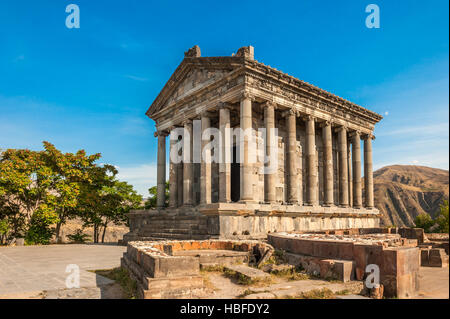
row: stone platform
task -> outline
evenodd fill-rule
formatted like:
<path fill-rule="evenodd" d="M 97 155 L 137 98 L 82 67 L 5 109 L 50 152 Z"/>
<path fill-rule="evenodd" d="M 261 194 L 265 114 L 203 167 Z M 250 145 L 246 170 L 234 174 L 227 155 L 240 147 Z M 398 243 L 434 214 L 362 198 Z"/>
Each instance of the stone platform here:
<path fill-rule="evenodd" d="M 245 262 L 251 260 L 255 262 L 263 261 L 272 254 L 273 248 L 268 244 L 256 241 L 233 241 L 211 240 L 204 240 L 200 241 L 170 241 L 128 242 L 126 251 L 121 260 L 121 266 L 127 269 L 132 277 L 137 283 L 139 296 L 144 299 L 165 298 L 193 298 L 202 294 L 204 287 L 203 278 L 200 274 L 200 266 L 203 262 L 208 265 L 219 266 L 225 266 L 231 262 L 241 260 Z M 214 260 L 213 257 L 219 257 Z"/>
<path fill-rule="evenodd" d="M 415 295 L 417 290 L 420 257 L 416 239 L 409 239 L 403 238 L 398 234 L 352 234 L 347 235 L 325 234 L 276 233 L 268 235 L 269 243 L 276 249 L 280 249 L 296 256 L 290 256 L 290 260 L 300 264 L 305 268 L 315 270 L 322 275 L 328 272 L 342 274 L 342 278 L 361 280 L 367 277 L 366 267 L 372 264 L 378 266 L 380 271 L 380 283 L 384 286 L 385 296 L 390 297 L 408 298 Z M 341 263 L 342 270 L 337 272 L 334 268 Z"/>
<path fill-rule="evenodd" d="M 362 208 L 358 209 L 337 207 L 272 204 L 242 203 L 213 203 L 207 205 L 189 206 L 171 209 L 170 208 L 150 210 L 135 210 L 128 215 L 130 220 L 130 232 L 124 235 L 123 242 L 142 240 L 176 239 L 181 240 L 190 239 L 194 240 L 207 239 L 265 239 L 268 233 L 284 231 L 284 232 L 317 231 L 356 228 L 370 228 L 379 227 L 379 210 Z"/>

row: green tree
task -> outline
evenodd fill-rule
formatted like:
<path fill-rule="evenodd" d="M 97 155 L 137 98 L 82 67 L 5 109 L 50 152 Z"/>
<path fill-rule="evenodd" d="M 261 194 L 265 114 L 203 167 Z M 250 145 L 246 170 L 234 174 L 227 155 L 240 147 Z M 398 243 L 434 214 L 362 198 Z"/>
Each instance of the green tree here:
<path fill-rule="evenodd" d="M 17 150 L 11 149 L 4 151 L 0 160 L 0 218 L 9 224 L 9 230 L 7 236 L 26 237 L 27 243 L 34 244 L 40 243 L 44 244 L 48 243 L 55 232 L 57 242 L 60 241 L 60 228 L 69 219 L 79 215 L 79 203 L 82 187 L 92 184 L 92 178 L 100 174 L 104 174 L 103 169 L 98 167 L 94 162 L 100 158 L 100 154 L 86 155 L 85 151 L 81 150 L 74 154 L 70 153 L 63 153 L 56 149 L 51 143 L 44 142 L 44 151 Z M 55 223 L 56 229 L 51 228 Z"/>
<path fill-rule="evenodd" d="M 145 209 L 147 209 L 156 208 L 157 200 L 157 186 L 152 186 L 154 187 L 149 188 L 148 193 L 149 191 L 150 197 L 146 200 L 145 205 Z M 165 207 L 168 207 L 169 203 L 169 183 L 170 182 L 166 181 L 165 188 Z"/>
<path fill-rule="evenodd" d="M 141 195 L 137 194 L 132 185 L 122 181 L 114 180 L 111 186 L 104 186 L 101 193 L 102 199 L 103 209 L 101 210 L 103 223 L 102 239 L 102 243 L 104 242 L 106 230 L 110 223 L 117 225 L 127 224 L 128 222 L 127 213 L 129 213 L 131 209 L 136 209 L 140 207 L 143 200 Z"/>
<path fill-rule="evenodd" d="M 439 232 L 444 233 L 449 233 L 449 202 L 446 200 L 444 200 L 443 204 L 440 205 L 440 212 L 436 219 L 436 221 L 439 226 Z"/>
<path fill-rule="evenodd" d="M 101 156 L 100 154 L 86 155 L 85 150 L 80 150 L 76 153 L 63 153 L 55 148 L 51 143 L 44 142 L 44 151 L 42 155 L 45 165 L 52 171 L 47 186 L 47 192 L 45 201 L 49 208 L 53 210 L 57 216 L 55 234 L 57 243 L 61 241 L 60 234 L 61 227 L 69 219 L 73 219 L 79 215 L 78 206 L 81 185 L 91 183 L 92 171 L 97 171 L 98 169 L 95 163 Z"/>
<path fill-rule="evenodd" d="M 82 192 L 83 208 L 82 218 L 85 226 L 91 226 L 95 229 L 93 239 L 95 243 L 99 243 L 101 234 L 101 242 L 104 242 L 107 227 L 112 223 L 118 225 L 129 223 L 126 215 L 131 209 L 135 209 L 140 207 L 142 200 L 142 196 L 135 191 L 132 186 L 125 182 L 119 181 L 116 178 L 117 170 L 113 167 L 108 165 L 103 168 L 103 171 L 98 171 L 96 176 L 93 180 L 93 183 L 84 188 Z"/>
<path fill-rule="evenodd" d="M 33 219 L 34 213 L 39 212 L 47 211 L 45 200 L 49 179 L 51 172 L 44 164 L 41 152 L 26 150 L 8 149 L 2 153 L 0 160 L 0 217 L 3 223 L 8 223 L 8 228 L 7 239 L 13 237 L 25 237 L 26 233 L 30 230 L 36 234 L 42 233 L 35 229 L 48 224 L 41 219 L 49 215 L 47 213 Z"/>
<path fill-rule="evenodd" d="M 428 214 L 424 213 L 420 213 L 415 219 L 415 224 L 417 228 L 423 228 L 425 232 L 429 232 L 430 229 L 435 223 L 432 218 Z"/>

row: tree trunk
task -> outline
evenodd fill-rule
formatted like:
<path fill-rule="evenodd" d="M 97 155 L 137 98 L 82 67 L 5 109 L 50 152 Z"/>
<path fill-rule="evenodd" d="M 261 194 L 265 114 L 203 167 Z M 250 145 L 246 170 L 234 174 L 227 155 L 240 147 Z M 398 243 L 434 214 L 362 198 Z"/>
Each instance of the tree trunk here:
<path fill-rule="evenodd" d="M 98 234 L 97 236 L 98 230 L 98 225 L 94 224 L 94 232 L 93 237 L 94 243 L 98 243 Z"/>
<path fill-rule="evenodd" d="M 103 230 L 102 239 L 102 243 L 104 243 L 105 236 L 107 225 L 108 222 L 105 222 Z"/>
<path fill-rule="evenodd" d="M 62 222 L 61 218 L 60 221 L 57 223 L 55 233 L 55 239 L 57 244 L 60 244 L 61 242 L 60 232 L 62 223 Z"/>

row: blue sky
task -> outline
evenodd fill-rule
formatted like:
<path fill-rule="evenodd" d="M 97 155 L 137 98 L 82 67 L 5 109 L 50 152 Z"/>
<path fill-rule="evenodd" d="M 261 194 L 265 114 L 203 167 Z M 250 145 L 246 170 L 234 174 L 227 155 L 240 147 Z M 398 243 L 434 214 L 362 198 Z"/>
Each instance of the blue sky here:
<path fill-rule="evenodd" d="M 241 46 L 254 45 L 255 59 L 382 114 L 384 118 L 375 130 L 374 153 L 374 169 L 391 164 L 416 164 L 448 169 L 449 133 L 449 35 L 448 0 L 418 1 L 409 0 L 387 1 L 370 0 L 316 1 L 307 0 L 287 1 L 112 1 L 102 0 L 43 1 L 1 0 L 0 5 L 0 148 L 19 148 L 42 149 L 42 140 L 48 140 L 64 151 L 73 152 L 82 148 L 89 153 L 102 153 L 102 162 L 117 165 L 122 179 L 132 182 L 143 195 L 155 182 L 156 140 L 153 136 L 154 122 L 143 115 L 182 59 L 184 51 L 196 44 L 200 46 L 203 56 L 229 56 Z M 66 5 L 76 3 L 80 9 L 80 29 L 69 29 L 65 27 Z M 367 29 L 365 7 L 371 3 L 379 5 L 381 25 L 379 29 Z"/>

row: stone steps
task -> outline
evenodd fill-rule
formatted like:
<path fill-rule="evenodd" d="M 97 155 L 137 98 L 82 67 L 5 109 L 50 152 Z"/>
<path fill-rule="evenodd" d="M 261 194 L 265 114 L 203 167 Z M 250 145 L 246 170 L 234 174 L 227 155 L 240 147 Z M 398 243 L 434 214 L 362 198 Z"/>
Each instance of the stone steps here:
<path fill-rule="evenodd" d="M 209 233 L 208 218 L 204 216 L 196 214 L 187 215 L 181 214 L 159 214 L 157 215 L 148 216 L 145 221 L 145 224 L 141 224 L 135 232 L 135 236 L 142 238 L 154 238 L 154 240 L 160 239 L 164 240 L 171 239 L 178 240 L 201 239 L 206 239 L 210 238 Z M 133 240 L 137 240 L 134 237 Z"/>
<path fill-rule="evenodd" d="M 204 234 L 208 234 L 207 229 L 194 229 L 188 228 L 168 227 L 162 227 L 158 228 L 141 228 L 138 233 L 144 234 L 148 234 L 164 232 L 171 233 L 178 233 L 187 234 L 191 233 Z"/>
<path fill-rule="evenodd" d="M 163 239 L 182 240 L 196 240 L 207 239 L 211 236 L 206 235 L 192 234 L 181 234 L 173 233 L 162 232 L 158 233 L 146 234 L 146 237 L 151 237 L 157 239 Z"/>

